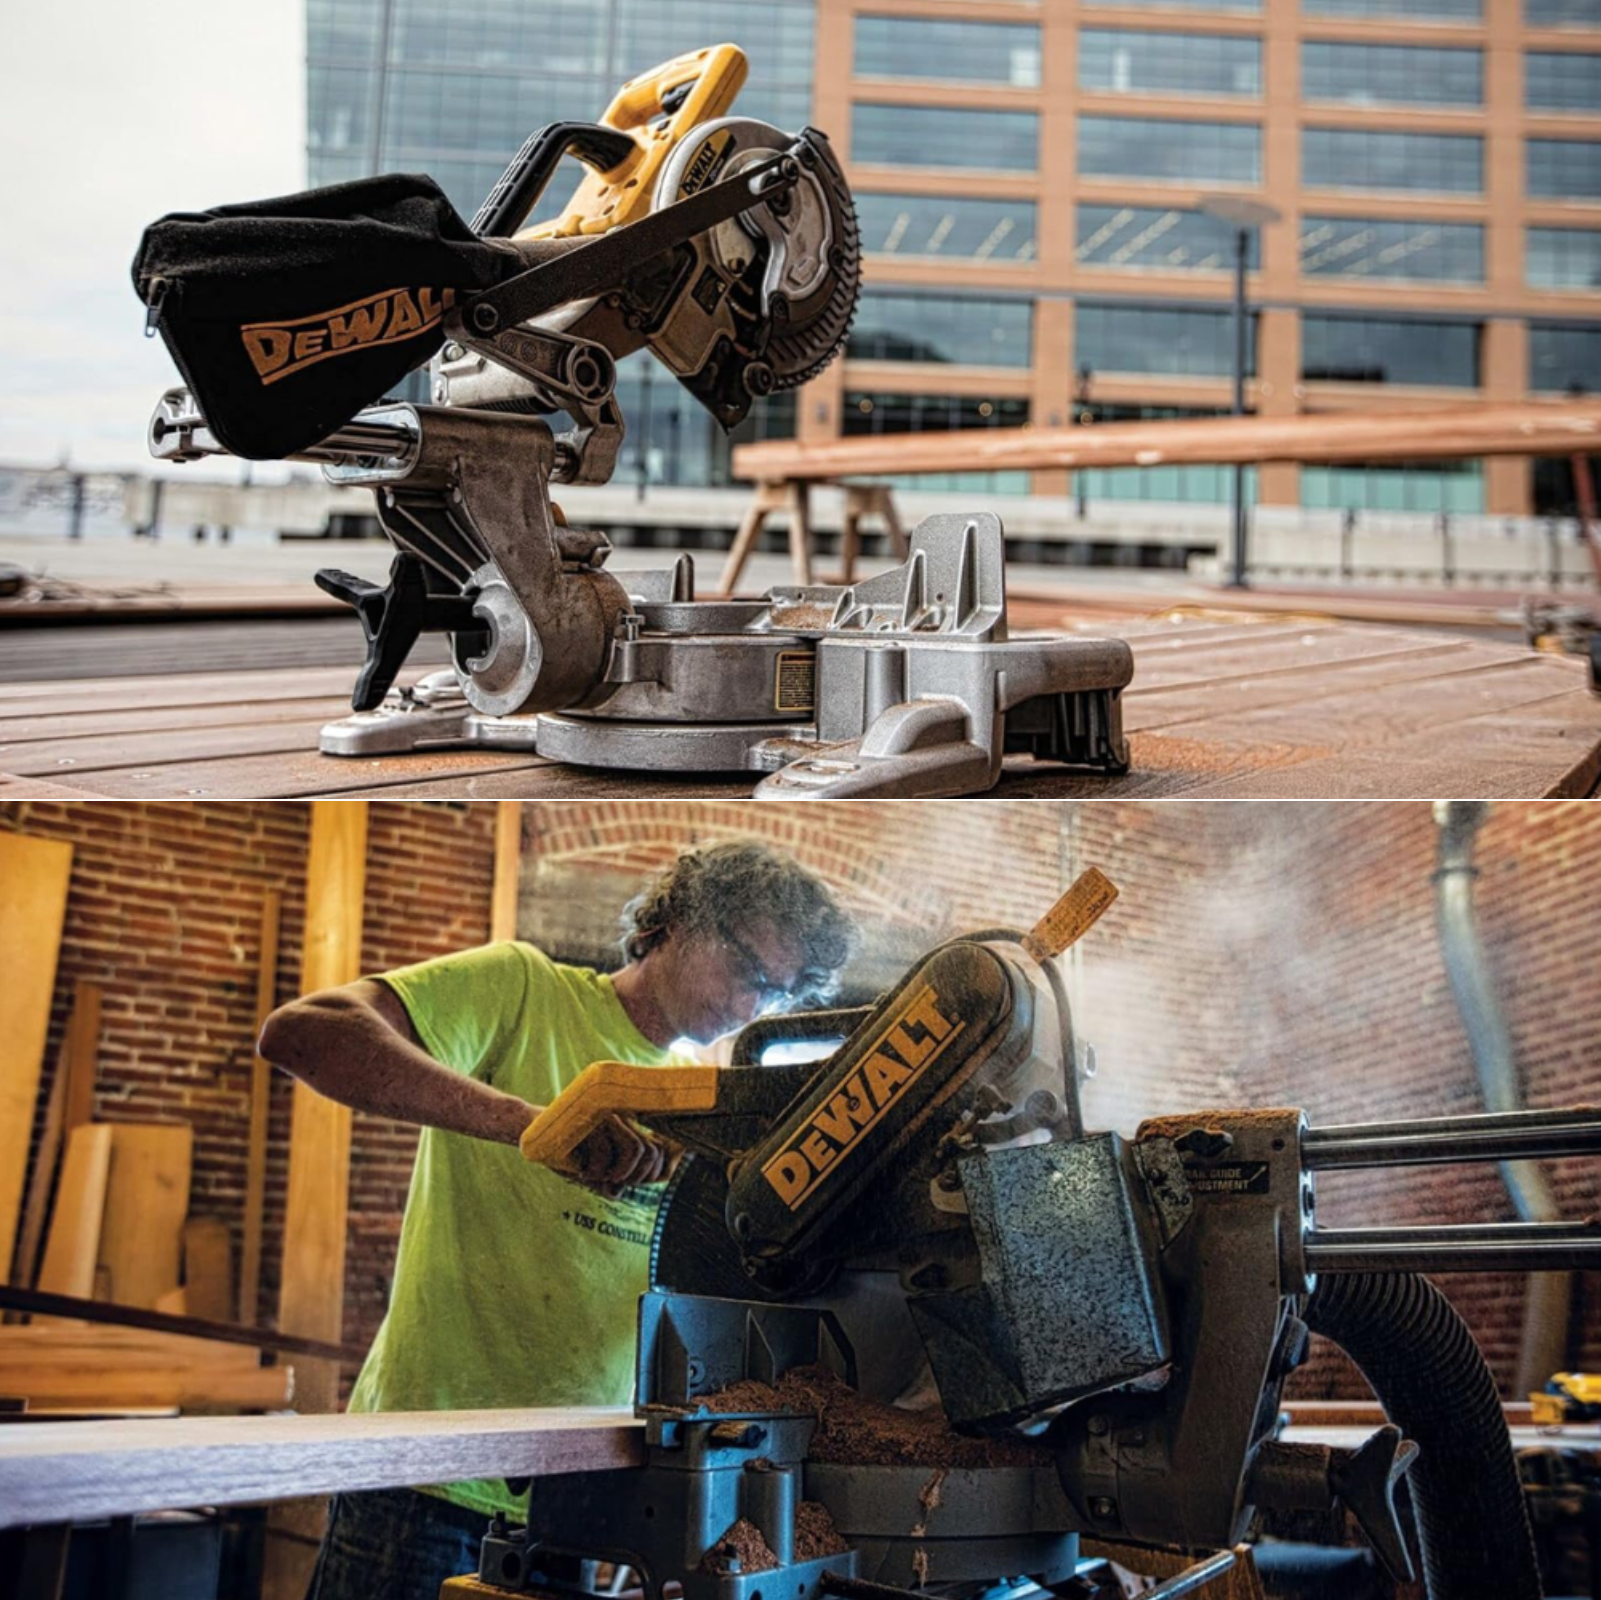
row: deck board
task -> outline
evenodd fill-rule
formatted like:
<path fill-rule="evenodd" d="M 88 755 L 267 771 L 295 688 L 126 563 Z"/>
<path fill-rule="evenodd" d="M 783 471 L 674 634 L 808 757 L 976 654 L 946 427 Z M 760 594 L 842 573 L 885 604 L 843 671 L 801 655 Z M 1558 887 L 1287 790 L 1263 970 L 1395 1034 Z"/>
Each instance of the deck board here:
<path fill-rule="evenodd" d="M 1065 798 L 1462 796 L 1530 798 L 1589 794 L 1601 779 L 1601 697 L 1588 691 L 1582 661 L 1442 632 L 1305 618 L 1165 613 L 1094 627 L 1130 640 L 1137 673 L 1124 701 L 1134 769 L 1122 779 L 1072 774 L 1019 757 L 1008 758 L 996 796 Z M 316 749 L 317 728 L 343 711 L 353 674 L 346 667 L 315 667 L 0 684 L 0 798 L 37 796 L 57 782 L 72 793 L 124 798 L 262 797 L 489 798 L 724 797 L 748 794 L 755 779 L 745 775 L 630 774 L 568 768 L 525 752 L 443 751 L 357 760 L 323 757 Z M 1074 625 L 1067 608 L 1034 603 L 1015 619 L 1020 626 Z"/>

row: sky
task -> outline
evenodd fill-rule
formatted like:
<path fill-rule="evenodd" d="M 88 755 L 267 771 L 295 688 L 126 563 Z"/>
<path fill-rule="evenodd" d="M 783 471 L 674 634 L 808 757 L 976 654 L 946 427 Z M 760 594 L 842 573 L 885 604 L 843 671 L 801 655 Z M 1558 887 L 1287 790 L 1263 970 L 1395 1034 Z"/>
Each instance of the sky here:
<path fill-rule="evenodd" d="M 160 338 L 147 340 L 129 272 L 143 229 L 164 214 L 262 198 L 304 189 L 304 0 L 31 0 L 7 6 L 5 47 L 0 52 L 0 156 L 5 176 L 0 248 L 0 465 L 53 465 L 66 456 L 78 467 L 149 469 L 146 424 L 163 389 L 180 380 Z"/>

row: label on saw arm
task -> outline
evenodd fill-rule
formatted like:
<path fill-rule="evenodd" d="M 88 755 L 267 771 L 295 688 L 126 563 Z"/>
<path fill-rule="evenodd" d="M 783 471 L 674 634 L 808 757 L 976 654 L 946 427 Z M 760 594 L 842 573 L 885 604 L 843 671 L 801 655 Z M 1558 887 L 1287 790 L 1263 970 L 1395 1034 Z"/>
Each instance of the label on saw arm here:
<path fill-rule="evenodd" d="M 966 1024 L 948 1009 L 930 984 L 919 985 L 883 1029 L 870 1052 L 840 1088 L 762 1167 L 762 1175 L 786 1207 L 794 1212 L 961 1034 Z"/>
<path fill-rule="evenodd" d="M 680 198 L 695 194 L 718 177 L 726 164 L 734 141 L 733 130 L 726 129 L 706 140 L 689 164 L 678 187 Z"/>
<path fill-rule="evenodd" d="M 804 713 L 814 710 L 816 668 L 815 653 L 809 651 L 799 652 L 780 652 L 776 659 L 775 670 L 774 711 L 786 713 Z"/>
<path fill-rule="evenodd" d="M 1214 1163 L 1200 1163 L 1186 1160 L 1183 1164 L 1185 1179 L 1192 1194 L 1228 1195 L 1235 1194 L 1251 1195 L 1268 1193 L 1270 1186 L 1270 1164 L 1265 1161 L 1238 1161 Z"/>

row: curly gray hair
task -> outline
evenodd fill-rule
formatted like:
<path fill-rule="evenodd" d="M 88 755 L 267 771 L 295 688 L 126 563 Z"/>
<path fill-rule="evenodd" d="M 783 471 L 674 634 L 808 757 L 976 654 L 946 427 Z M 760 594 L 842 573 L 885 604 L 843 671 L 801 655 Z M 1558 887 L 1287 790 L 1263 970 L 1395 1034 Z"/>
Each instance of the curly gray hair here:
<path fill-rule="evenodd" d="M 837 989 L 838 973 L 854 950 L 857 934 L 853 921 L 839 906 L 827 886 L 790 857 L 758 842 L 731 842 L 688 850 L 623 908 L 621 948 L 626 960 L 639 960 L 661 943 L 671 930 L 728 937 L 764 920 L 798 938 L 802 953 L 802 969 L 789 1003 L 802 1004 L 829 999 Z"/>

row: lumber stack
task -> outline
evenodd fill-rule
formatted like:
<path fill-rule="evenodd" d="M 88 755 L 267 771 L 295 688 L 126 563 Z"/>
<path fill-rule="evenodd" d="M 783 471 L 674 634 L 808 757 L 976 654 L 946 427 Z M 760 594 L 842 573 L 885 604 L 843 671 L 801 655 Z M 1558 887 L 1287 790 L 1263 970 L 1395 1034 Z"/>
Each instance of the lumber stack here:
<path fill-rule="evenodd" d="M 97 1324 L 52 1322 L 40 1324 L 0 1328 L 0 1396 L 27 1399 L 29 1411 L 121 1409 L 159 1407 L 198 1411 L 285 1409 L 293 1402 L 293 1366 L 262 1367 L 258 1352 L 245 1346 Z"/>
<path fill-rule="evenodd" d="M 234 1315 L 233 1241 L 225 1222 L 188 1216 L 194 1132 L 189 1124 L 96 1121 L 95 1082 L 102 995 L 95 983 L 79 979 L 53 1073 L 41 1096 L 39 1089 L 70 876 L 71 847 L 20 835 L 0 834 L 0 951 L 12 976 L 0 998 L 0 1207 L 0 1276 L 21 1287 L 144 1309 L 227 1320 Z M 53 1317 L 19 1321 L 0 1327 L 0 1399 L 24 1402 L 31 1411 L 172 1408 L 208 1411 L 278 1409 L 291 1404 L 294 1376 L 290 1366 L 262 1367 L 260 1354 L 249 1346 Z M 34 1158 L 24 1194 L 30 1144 Z"/>

